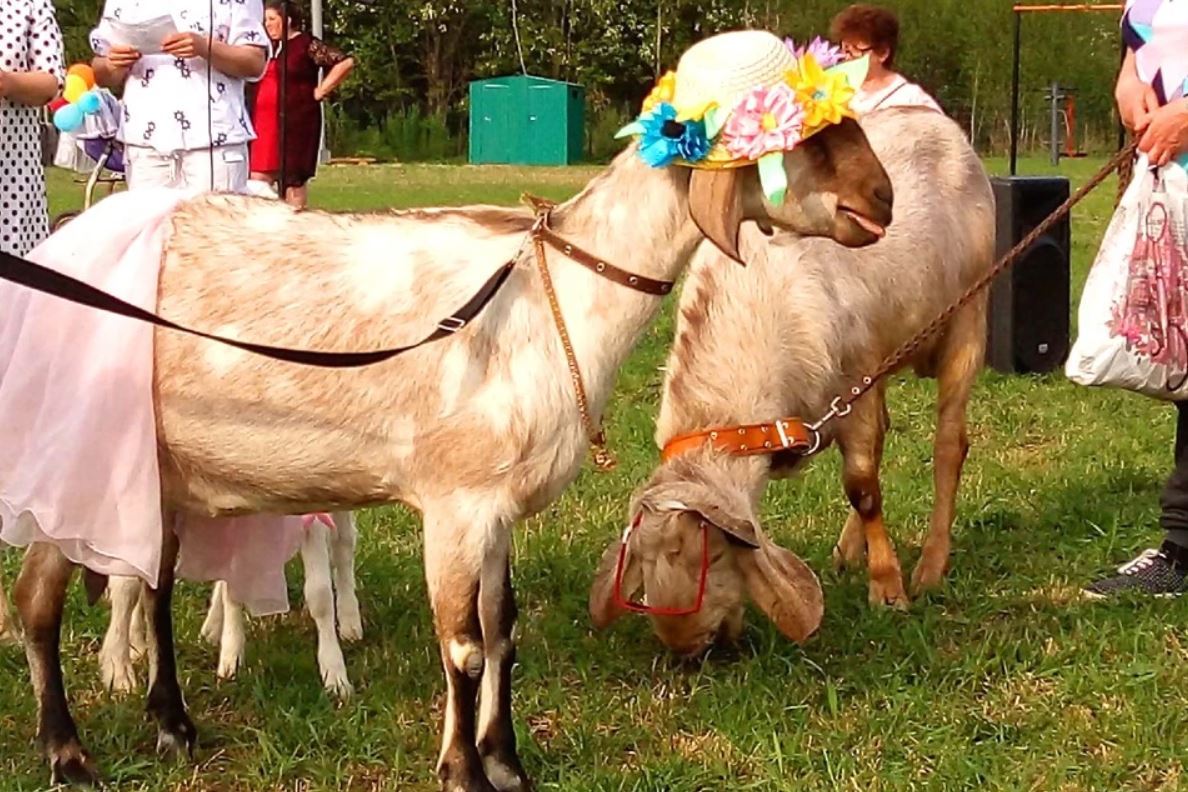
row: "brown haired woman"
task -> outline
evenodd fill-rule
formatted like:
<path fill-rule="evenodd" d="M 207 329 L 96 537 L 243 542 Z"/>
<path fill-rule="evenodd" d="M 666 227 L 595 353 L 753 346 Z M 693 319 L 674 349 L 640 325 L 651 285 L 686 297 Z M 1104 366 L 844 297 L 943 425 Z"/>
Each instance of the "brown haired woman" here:
<path fill-rule="evenodd" d="M 288 39 L 283 42 L 285 3 L 280 0 L 268 0 L 265 4 L 264 25 L 272 44 L 271 55 L 264 75 L 256 87 L 251 101 L 252 122 L 257 135 L 250 152 L 251 179 L 256 182 L 275 183 L 279 181 L 281 168 L 280 57 L 286 57 L 287 81 L 284 113 L 285 135 L 284 169 L 286 184 L 277 186 L 287 202 L 299 208 L 307 204 L 307 181 L 316 174 L 322 122 L 320 104 L 347 76 L 355 64 L 352 58 L 303 30 L 301 15 L 293 4 L 289 4 Z M 319 71 L 322 67 L 329 70 L 319 83 Z"/>
<path fill-rule="evenodd" d="M 924 106 L 939 112 L 944 112 L 933 98 L 920 86 L 911 82 L 893 69 L 898 48 L 899 24 L 896 15 L 888 9 L 866 4 L 854 4 L 839 13 L 832 21 L 831 36 L 839 44 L 846 59 L 855 59 L 870 53 L 870 66 L 866 81 L 851 102 L 851 106 L 859 115 L 890 106 Z"/>

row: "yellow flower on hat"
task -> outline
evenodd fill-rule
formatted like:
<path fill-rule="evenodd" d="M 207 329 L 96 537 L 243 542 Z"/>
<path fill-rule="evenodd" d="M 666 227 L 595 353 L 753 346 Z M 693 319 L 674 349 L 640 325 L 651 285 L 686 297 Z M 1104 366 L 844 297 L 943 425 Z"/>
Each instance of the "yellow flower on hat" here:
<path fill-rule="evenodd" d="M 856 92 L 849 84 L 845 76 L 839 73 L 830 73 L 823 69 L 813 55 L 806 53 L 799 60 L 796 69 L 787 73 L 786 79 L 795 90 L 799 101 L 805 112 L 804 122 L 805 138 L 827 125 L 839 123 L 843 117 L 856 117 L 848 105 Z"/>
<path fill-rule="evenodd" d="M 682 122 L 693 120 L 702 120 L 710 109 L 717 106 L 716 101 L 708 100 L 696 105 L 678 108 L 677 121 Z"/>
<path fill-rule="evenodd" d="M 676 83 L 676 75 L 674 71 L 667 71 L 657 82 L 653 89 L 645 99 L 642 108 L 645 113 L 649 112 L 662 103 L 671 103 L 675 95 Z"/>

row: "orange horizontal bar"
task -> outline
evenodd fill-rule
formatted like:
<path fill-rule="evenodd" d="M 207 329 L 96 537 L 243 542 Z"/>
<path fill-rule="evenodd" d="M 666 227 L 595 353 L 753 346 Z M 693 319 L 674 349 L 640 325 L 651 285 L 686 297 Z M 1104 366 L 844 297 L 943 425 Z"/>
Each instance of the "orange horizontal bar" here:
<path fill-rule="evenodd" d="M 1062 12 L 1122 11 L 1126 7 L 1122 4 L 1050 4 L 1048 5 L 1015 5 L 1012 10 L 1017 13 L 1036 12 Z"/>

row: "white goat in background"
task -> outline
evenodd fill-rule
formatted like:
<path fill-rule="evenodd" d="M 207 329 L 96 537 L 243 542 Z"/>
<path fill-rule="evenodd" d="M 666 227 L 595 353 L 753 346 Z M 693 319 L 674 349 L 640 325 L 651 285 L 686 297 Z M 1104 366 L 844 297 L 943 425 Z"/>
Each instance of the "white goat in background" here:
<path fill-rule="evenodd" d="M 317 628 L 317 657 L 323 686 L 334 698 L 345 699 L 353 693 L 339 639 L 349 642 L 361 640 L 363 632 L 356 591 L 354 565 L 357 534 L 354 512 L 333 512 L 332 527 L 322 522 L 321 515 L 309 515 L 300 551 L 304 572 L 304 601 Z M 146 650 L 145 623 L 140 601 L 141 585 L 139 579 L 114 577 L 109 580 L 108 589 L 111 605 L 111 619 L 99 654 L 101 675 L 105 688 L 118 692 L 129 692 L 137 686 L 133 662 Z M 220 648 L 217 674 L 220 679 L 233 679 L 245 661 L 244 609 L 230 597 L 228 586 L 221 581 L 215 583 L 207 615 L 200 634 L 209 643 Z"/>

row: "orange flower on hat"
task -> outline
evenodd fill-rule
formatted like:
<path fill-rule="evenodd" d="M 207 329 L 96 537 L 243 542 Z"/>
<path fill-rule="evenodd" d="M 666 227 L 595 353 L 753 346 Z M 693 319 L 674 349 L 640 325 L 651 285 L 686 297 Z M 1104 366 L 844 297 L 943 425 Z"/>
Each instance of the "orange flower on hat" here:
<path fill-rule="evenodd" d="M 671 104 L 675 95 L 676 83 L 676 75 L 674 71 L 669 71 L 661 77 L 644 101 L 642 108 L 644 113 L 649 112 L 662 103 L 667 103 Z"/>
<path fill-rule="evenodd" d="M 806 53 L 799 59 L 797 68 L 786 75 L 787 82 L 796 90 L 797 99 L 804 110 L 805 137 L 827 125 L 839 123 L 843 117 L 855 117 L 849 105 L 856 92 L 849 84 L 845 76 L 839 73 L 831 74 L 824 70 L 812 54 Z"/>

